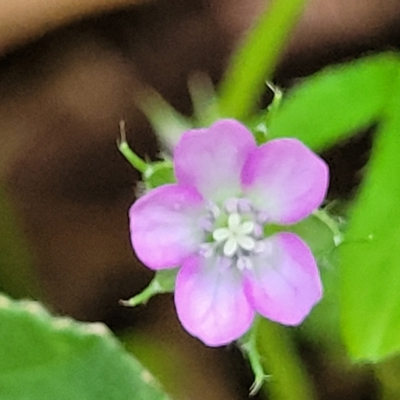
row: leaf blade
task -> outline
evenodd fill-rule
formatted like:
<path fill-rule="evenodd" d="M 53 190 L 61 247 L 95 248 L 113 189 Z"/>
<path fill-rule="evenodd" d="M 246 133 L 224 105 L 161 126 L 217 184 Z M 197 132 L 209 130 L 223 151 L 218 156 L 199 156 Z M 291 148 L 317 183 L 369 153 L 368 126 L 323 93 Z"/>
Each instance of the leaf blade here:
<path fill-rule="evenodd" d="M 342 284 L 341 293 L 342 330 L 345 341 L 351 356 L 358 360 L 378 361 L 400 350 L 400 277 L 400 214 L 398 210 L 398 201 L 400 197 L 400 183 L 396 171 L 400 171 L 400 159 L 399 155 L 400 145 L 400 83 L 398 78 L 393 84 L 393 95 L 383 116 L 383 120 L 379 128 L 368 171 L 358 198 L 351 211 L 349 227 L 346 237 L 348 243 L 342 246 L 341 253 L 342 260 L 341 271 Z"/>
<path fill-rule="evenodd" d="M 379 119 L 393 89 L 392 85 L 400 65 L 400 58 L 392 53 L 385 53 L 358 60 L 356 62 L 328 68 L 308 79 L 291 91 L 283 101 L 281 108 L 274 113 L 268 124 L 268 138 L 287 137 L 296 137 L 315 150 L 323 149 L 374 123 Z"/>
<path fill-rule="evenodd" d="M 135 399 L 166 400 L 167 396 L 158 389 L 151 377 L 136 360 L 125 352 L 120 344 L 110 334 L 103 324 L 87 324 L 79 323 L 67 318 L 53 318 L 38 303 L 30 301 L 13 301 L 4 296 L 0 296 L 0 382 L 0 398 L 4 400 L 19 399 L 41 400 L 46 399 L 118 400 Z"/>

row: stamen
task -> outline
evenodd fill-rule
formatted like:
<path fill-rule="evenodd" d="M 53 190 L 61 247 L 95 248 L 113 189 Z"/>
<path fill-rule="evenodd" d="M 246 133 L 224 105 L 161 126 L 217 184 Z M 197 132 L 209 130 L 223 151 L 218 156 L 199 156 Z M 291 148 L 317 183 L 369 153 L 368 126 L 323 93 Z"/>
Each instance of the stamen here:
<path fill-rule="evenodd" d="M 213 218 L 216 219 L 221 215 L 221 211 L 219 207 L 214 203 L 213 202 L 209 202 L 209 205 L 208 203 L 207 208 L 210 212 Z"/>
<path fill-rule="evenodd" d="M 228 269 L 232 267 L 232 259 L 229 257 L 223 256 L 219 256 L 218 259 L 218 264 L 220 268 L 224 269 Z"/>
<path fill-rule="evenodd" d="M 239 199 L 238 202 L 238 211 L 242 213 L 251 213 L 253 210 L 252 202 L 248 199 Z"/>
<path fill-rule="evenodd" d="M 231 214 L 232 213 L 237 213 L 238 211 L 238 206 L 239 200 L 234 198 L 230 198 L 232 199 L 229 199 L 224 202 L 224 209 L 225 209 L 227 213 Z"/>
<path fill-rule="evenodd" d="M 200 222 L 202 230 L 212 237 L 212 243 L 208 242 L 201 245 L 199 253 L 205 257 L 215 256 L 224 261 L 226 268 L 236 267 L 240 270 L 251 269 L 253 266 L 252 258 L 258 253 L 269 251 L 268 242 L 263 240 L 264 235 L 263 224 L 268 218 L 265 212 L 260 212 L 255 209 L 249 199 L 236 198 L 232 198 L 225 201 L 221 208 L 214 203 L 210 202 L 207 208 L 209 212 L 207 216 L 203 217 Z"/>
<path fill-rule="evenodd" d="M 212 232 L 214 227 L 214 224 L 215 222 L 211 216 L 204 216 L 200 219 L 199 223 L 202 230 L 206 232 Z"/>
<path fill-rule="evenodd" d="M 269 215 L 264 211 L 260 211 L 262 212 L 258 212 L 256 216 L 256 221 L 261 224 L 265 224 L 269 219 Z"/>
<path fill-rule="evenodd" d="M 253 265 L 253 264 L 249 257 L 238 257 L 238 259 L 236 265 L 239 270 L 242 271 L 246 269 L 252 269 Z"/>
<path fill-rule="evenodd" d="M 253 230 L 253 234 L 255 238 L 259 239 L 263 237 L 263 227 L 259 223 L 255 223 L 254 226 Z"/>
<path fill-rule="evenodd" d="M 200 243 L 199 255 L 203 256 L 203 257 L 207 258 L 211 257 L 214 253 L 215 247 L 212 243 L 202 243 L 201 245 Z"/>
<path fill-rule="evenodd" d="M 272 247 L 269 241 L 265 240 L 261 241 L 257 241 L 257 242 L 254 249 L 254 253 L 271 253 L 272 249 Z"/>

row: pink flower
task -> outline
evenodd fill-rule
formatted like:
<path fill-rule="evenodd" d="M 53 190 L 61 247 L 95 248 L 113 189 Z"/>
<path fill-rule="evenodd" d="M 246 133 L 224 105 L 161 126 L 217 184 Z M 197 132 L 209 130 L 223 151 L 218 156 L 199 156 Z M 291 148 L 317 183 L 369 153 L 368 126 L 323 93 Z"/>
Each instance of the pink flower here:
<path fill-rule="evenodd" d="M 186 330 L 209 346 L 224 345 L 242 336 L 250 327 L 256 313 L 285 325 L 298 325 L 322 296 L 322 287 L 316 263 L 310 249 L 297 235 L 285 231 L 267 236 L 264 229 L 269 224 L 287 225 L 295 223 L 306 217 L 321 204 L 326 194 L 328 182 L 328 169 L 325 162 L 296 139 L 276 139 L 258 147 L 251 133 L 236 120 L 220 120 L 208 129 L 196 129 L 185 132 L 174 150 L 174 164 L 177 183 L 161 186 L 151 191 L 134 203 L 130 210 L 130 227 L 132 244 L 140 260 L 150 268 L 156 270 L 180 266 L 175 289 L 175 301 L 178 317 Z"/>

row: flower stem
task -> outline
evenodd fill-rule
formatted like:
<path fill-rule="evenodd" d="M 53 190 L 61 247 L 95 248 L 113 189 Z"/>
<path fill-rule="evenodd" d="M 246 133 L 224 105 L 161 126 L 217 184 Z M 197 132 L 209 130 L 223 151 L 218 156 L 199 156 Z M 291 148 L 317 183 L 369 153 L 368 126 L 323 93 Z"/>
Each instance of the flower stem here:
<path fill-rule="evenodd" d="M 134 296 L 128 300 L 120 300 L 120 304 L 125 306 L 129 306 L 133 307 L 142 304 L 146 304 L 150 299 L 152 297 L 158 294 L 166 293 L 174 291 L 175 283 L 178 270 L 177 268 L 173 269 L 169 269 L 157 271 L 155 275 L 152 280 L 146 288 L 138 294 Z"/>
<path fill-rule="evenodd" d="M 143 160 L 135 153 L 131 149 L 128 144 L 126 140 L 125 122 L 121 120 L 120 125 L 120 132 L 121 138 L 118 144 L 118 148 L 119 150 L 130 164 L 137 170 L 143 174 L 147 171 L 149 167 L 147 163 Z"/>
<path fill-rule="evenodd" d="M 241 350 L 249 362 L 255 378 L 253 383 L 250 389 L 250 396 L 254 395 L 261 389 L 263 385 L 269 377 L 269 376 L 265 374 L 263 366 L 261 359 L 262 358 L 258 350 L 257 343 L 257 329 L 259 322 L 260 318 L 258 316 L 254 322 L 252 327 L 250 331 L 241 338 L 239 339 L 238 343 Z"/>
<path fill-rule="evenodd" d="M 314 391 L 299 357 L 296 353 L 292 342 L 286 332 L 284 328 L 265 319 L 261 319 L 258 326 L 257 333 L 257 346 L 270 377 L 268 387 L 268 392 L 272 400 L 310 400 L 315 399 L 315 395 Z"/>
<path fill-rule="evenodd" d="M 329 216 L 326 211 L 320 209 L 316 209 L 313 213 L 316 217 L 328 227 L 332 233 L 333 237 L 333 240 L 336 246 L 339 246 L 343 241 L 343 234 L 340 229 L 338 225 L 334 220 L 334 219 Z"/>
<path fill-rule="evenodd" d="M 270 79 L 274 71 L 286 44 L 290 33 L 301 15 L 306 0 L 273 0 L 266 13 L 264 13 L 243 44 L 233 57 L 230 66 L 220 87 L 218 108 L 221 117 L 231 117 L 239 119 L 244 119 L 249 115 L 265 88 L 264 82 Z"/>
<path fill-rule="evenodd" d="M 160 293 L 160 289 L 156 282 L 152 281 L 143 291 L 128 300 L 120 300 L 121 305 L 133 307 L 142 304 L 146 304 L 150 299 L 152 297 Z"/>

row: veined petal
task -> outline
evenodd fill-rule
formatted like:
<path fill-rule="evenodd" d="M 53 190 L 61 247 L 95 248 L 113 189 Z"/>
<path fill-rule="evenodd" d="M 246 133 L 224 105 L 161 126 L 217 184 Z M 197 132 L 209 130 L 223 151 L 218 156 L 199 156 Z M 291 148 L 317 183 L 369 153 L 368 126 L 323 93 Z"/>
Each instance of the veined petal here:
<path fill-rule="evenodd" d="M 290 233 L 280 233 L 267 239 L 265 251 L 253 259 L 252 270 L 245 270 L 245 291 L 250 303 L 258 313 L 274 321 L 287 325 L 296 325 L 302 322 L 322 296 L 322 287 L 316 263 L 309 248 L 297 235 Z"/>
<path fill-rule="evenodd" d="M 321 204 L 325 197 L 328 186 L 329 172 L 326 163 L 298 140 L 294 139 L 275 139 L 257 148 L 250 154 L 242 171 L 242 183 L 248 196 L 259 209 L 265 213 L 267 220 L 281 224 L 292 224 L 306 217 Z"/>
<path fill-rule="evenodd" d="M 235 268 L 230 265 L 229 259 L 212 257 L 206 258 L 193 256 L 186 260 L 178 274 L 175 291 L 175 302 L 178 316 L 184 328 L 192 335 L 200 339 L 208 346 L 221 346 L 229 343 L 241 337 L 250 327 L 253 321 L 254 313 L 248 302 L 243 290 L 241 273 Z"/>
<path fill-rule="evenodd" d="M 248 154 L 257 147 L 254 138 L 247 128 L 237 121 L 228 119 L 218 121 L 208 129 L 196 129 L 186 132 L 174 150 L 175 173 L 179 184 L 194 185 L 204 197 L 218 202 L 231 197 L 237 197 L 241 190 L 240 181 L 240 174 Z"/>
<path fill-rule="evenodd" d="M 175 184 L 171 184 L 158 187 L 137 200 L 132 206 L 129 212 L 131 240 L 134 249 L 139 259 L 147 266 L 152 269 L 172 268 L 181 265 L 184 259 L 196 251 L 203 239 L 203 235 L 200 222 L 200 218 L 204 210 L 204 204 L 202 196 L 192 187 Z"/>

